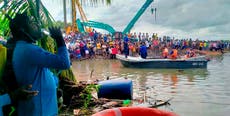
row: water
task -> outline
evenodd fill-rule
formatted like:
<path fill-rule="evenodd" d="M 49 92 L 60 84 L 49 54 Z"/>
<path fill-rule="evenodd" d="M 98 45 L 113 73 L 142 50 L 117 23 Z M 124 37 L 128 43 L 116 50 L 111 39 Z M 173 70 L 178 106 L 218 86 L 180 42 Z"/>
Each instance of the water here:
<path fill-rule="evenodd" d="M 163 69 L 159 70 L 147 69 L 137 69 L 125 68 L 121 65 L 119 61 L 115 60 L 107 60 L 101 59 L 89 60 L 73 62 L 73 67 L 74 73 L 79 80 L 93 80 L 98 79 L 102 80 L 108 77 L 113 78 L 124 78 L 124 77 L 132 79 L 134 84 L 134 98 L 143 97 L 144 92 L 148 98 L 147 100 L 151 102 L 151 99 L 158 99 L 165 100 L 173 98 L 170 102 L 171 106 L 164 106 L 159 108 L 162 109 L 175 112 L 181 116 L 229 116 L 230 112 L 230 64 L 230 54 L 226 54 L 219 57 L 214 57 L 208 64 L 207 69 L 193 69 L 183 70 Z M 90 74 L 93 69 L 92 79 L 90 78 Z"/>

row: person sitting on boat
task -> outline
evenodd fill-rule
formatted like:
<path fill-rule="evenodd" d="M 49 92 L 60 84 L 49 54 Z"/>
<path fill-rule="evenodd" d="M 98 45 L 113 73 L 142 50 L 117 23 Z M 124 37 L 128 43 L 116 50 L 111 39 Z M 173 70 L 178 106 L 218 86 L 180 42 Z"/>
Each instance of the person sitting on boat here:
<path fill-rule="evenodd" d="M 191 52 L 190 48 L 187 48 L 186 51 L 185 56 L 186 60 L 188 58 L 190 58 L 190 54 Z"/>
<path fill-rule="evenodd" d="M 171 56 L 170 54 L 171 58 L 172 59 L 177 59 L 178 55 L 178 50 L 175 48 L 173 48 L 171 54 L 170 52 Z"/>
<path fill-rule="evenodd" d="M 163 50 L 162 56 L 164 57 L 162 58 L 167 58 L 168 56 L 168 48 L 166 46 Z"/>
<path fill-rule="evenodd" d="M 192 49 L 191 48 L 189 56 L 191 59 L 191 57 L 195 57 L 196 55 L 194 50 Z"/>
<path fill-rule="evenodd" d="M 140 54 L 141 58 L 142 58 L 146 59 L 147 55 L 147 48 L 144 42 L 142 42 L 140 48 Z"/>

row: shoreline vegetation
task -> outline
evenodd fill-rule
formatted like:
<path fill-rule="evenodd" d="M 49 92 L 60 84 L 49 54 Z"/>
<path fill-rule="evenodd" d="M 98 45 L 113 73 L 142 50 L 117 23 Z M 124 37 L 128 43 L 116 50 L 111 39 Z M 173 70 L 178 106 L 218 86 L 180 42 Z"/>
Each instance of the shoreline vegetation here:
<path fill-rule="evenodd" d="M 103 110 L 108 109 L 119 107 L 141 106 L 143 107 L 156 108 L 167 105 L 170 105 L 170 101 L 174 98 L 172 98 L 165 100 L 160 100 L 160 99 L 153 101 L 149 101 L 147 100 L 146 95 L 144 98 L 140 98 L 131 100 L 109 99 L 103 98 L 97 98 L 96 91 L 90 89 L 90 93 L 87 93 L 86 88 L 89 87 L 94 87 L 98 84 L 98 80 L 91 83 L 89 83 L 86 81 L 80 81 L 80 82 L 76 84 L 76 83 L 66 78 L 61 77 L 60 80 L 60 86 L 59 86 L 63 91 L 63 103 L 59 104 L 59 115 L 62 116 L 70 115 L 85 116 L 90 116 L 95 113 L 99 112 Z M 88 99 L 89 96 L 85 97 L 82 96 L 82 93 L 86 95 L 91 94 L 92 96 Z M 89 101 L 86 101 L 87 98 Z"/>

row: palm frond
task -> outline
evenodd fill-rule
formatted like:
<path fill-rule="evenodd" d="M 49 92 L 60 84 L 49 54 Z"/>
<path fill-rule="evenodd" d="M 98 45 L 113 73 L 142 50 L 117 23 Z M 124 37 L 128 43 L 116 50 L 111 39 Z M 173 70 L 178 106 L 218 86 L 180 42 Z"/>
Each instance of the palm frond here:
<path fill-rule="evenodd" d="M 43 21 L 44 25 L 49 26 L 53 25 L 54 19 L 51 15 L 47 9 L 43 4 L 42 2 L 41 4 L 41 8 L 43 12 L 41 12 L 41 19 L 45 19 Z"/>
<path fill-rule="evenodd" d="M 17 13 L 21 13 L 28 12 L 29 15 L 34 17 L 37 22 L 41 23 L 44 28 L 48 26 L 53 25 L 54 20 L 46 8 L 42 3 L 40 0 L 0 0 L 0 23 L 0 35 L 4 36 L 8 36 L 10 31 L 9 26 L 9 21 L 6 17 L 5 14 L 7 14 L 11 17 L 14 18 Z M 54 52 L 54 42 L 50 40 L 53 40 L 51 39 L 45 38 L 44 40 L 42 39 L 40 43 L 43 48 L 47 49 L 52 52 Z M 88 2 L 92 4 L 94 6 L 97 4 L 101 3 L 104 4 L 104 1 L 107 5 L 111 4 L 111 0 L 82 0 L 81 2 Z M 71 69 L 70 69 L 63 72 L 62 72 L 65 77 L 72 79 L 70 80 L 76 81 L 76 78 L 75 78 Z"/>
<path fill-rule="evenodd" d="M 41 7 L 39 11 L 39 13 L 37 13 L 38 10 L 36 8 L 36 0 L 1 0 L 0 3 L 1 6 L 0 7 L 1 8 L 0 11 L 0 34 L 3 36 L 7 36 L 9 31 L 9 25 L 8 27 L 9 21 L 4 14 L 6 14 L 13 18 L 16 14 L 17 13 L 29 12 L 28 13 L 29 15 L 34 17 L 37 22 L 41 22 L 43 27 L 46 27 L 52 25 L 54 21 L 53 17 L 50 14 L 43 4 L 40 2 Z M 40 14 L 41 19 L 41 21 L 37 15 L 38 14 Z"/>

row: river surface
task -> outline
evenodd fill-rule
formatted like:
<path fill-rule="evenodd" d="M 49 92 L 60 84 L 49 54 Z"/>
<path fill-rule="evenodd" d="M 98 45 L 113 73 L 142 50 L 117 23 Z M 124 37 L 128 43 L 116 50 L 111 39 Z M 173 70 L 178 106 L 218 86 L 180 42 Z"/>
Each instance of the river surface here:
<path fill-rule="evenodd" d="M 153 99 L 167 100 L 168 99 L 173 98 L 170 102 L 171 105 L 159 107 L 162 109 L 174 112 L 181 116 L 230 116 L 230 54 L 228 53 L 222 56 L 214 57 L 208 63 L 207 69 L 188 69 L 184 70 L 162 69 L 154 70 L 156 69 L 140 69 L 124 68 L 118 60 L 111 60 L 99 59 L 79 61 L 73 61 L 73 67 L 74 73 L 78 80 L 94 80 L 98 79 L 103 80 L 108 77 L 112 79 L 115 78 L 128 78 L 133 80 L 133 97 L 135 98 L 147 96 L 149 102 Z M 93 69 L 92 77 L 89 76 Z"/>

